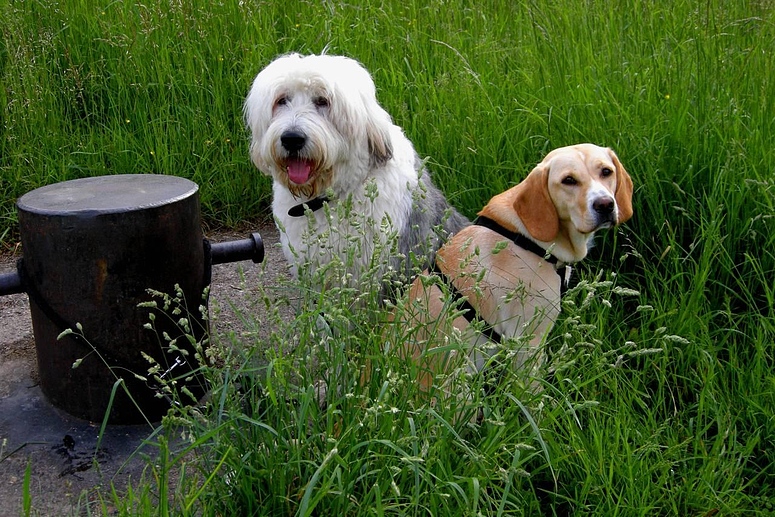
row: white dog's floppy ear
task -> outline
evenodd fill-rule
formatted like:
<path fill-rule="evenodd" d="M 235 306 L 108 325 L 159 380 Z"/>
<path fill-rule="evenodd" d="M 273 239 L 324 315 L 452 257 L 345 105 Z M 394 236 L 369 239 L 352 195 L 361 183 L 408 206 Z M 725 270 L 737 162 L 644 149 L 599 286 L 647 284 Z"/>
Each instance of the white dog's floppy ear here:
<path fill-rule="evenodd" d="M 517 192 L 514 202 L 514 208 L 529 234 L 538 241 L 549 242 L 556 238 L 559 231 L 559 217 L 548 190 L 548 164 L 541 163 L 531 171 L 527 178 L 515 187 Z"/>
<path fill-rule="evenodd" d="M 367 134 L 370 162 L 372 166 L 378 166 L 383 165 L 393 158 L 393 150 L 389 132 L 385 130 L 384 126 L 380 126 L 376 124 L 367 124 Z"/>
<path fill-rule="evenodd" d="M 243 105 L 243 115 L 245 124 L 251 135 L 251 139 L 249 152 L 252 161 L 259 170 L 263 170 L 264 174 L 269 174 L 268 170 L 262 167 L 260 163 L 260 157 L 261 153 L 259 147 L 262 136 L 269 126 L 272 115 L 272 102 L 267 101 L 265 97 L 267 94 L 264 76 L 260 72 L 255 79 Z"/>
<path fill-rule="evenodd" d="M 262 72 L 257 75 L 245 100 L 243 107 L 243 114 L 245 123 L 247 127 L 251 132 L 255 141 L 268 126 L 271 119 L 272 111 L 272 103 L 264 98 L 267 94 L 267 86 L 264 79 L 264 73 Z"/>
<path fill-rule="evenodd" d="M 250 98 L 254 95 L 252 90 L 244 106 L 244 114 L 246 126 L 251 131 L 251 137 L 249 149 L 249 153 L 251 160 L 255 166 L 266 174 L 270 174 L 269 171 L 263 168 L 260 161 L 261 153 L 259 148 L 261 136 L 268 126 L 268 122 L 270 117 L 260 113 L 261 106 L 257 106 L 255 102 Z"/>
<path fill-rule="evenodd" d="M 366 109 L 367 118 L 365 128 L 368 145 L 369 158 L 371 166 L 378 166 L 383 165 L 393 158 L 393 148 L 390 134 L 390 130 L 392 126 L 392 120 L 388 113 L 377 103 L 376 97 L 370 98 L 364 97 L 363 102 Z"/>
<path fill-rule="evenodd" d="M 332 78 L 329 93 L 333 117 L 332 122 L 348 141 L 362 146 L 365 142 L 370 167 L 382 165 L 393 158 L 393 145 L 390 134 L 393 125 L 391 117 L 379 104 L 376 97 L 376 89 L 371 75 L 363 65 L 354 59 L 342 56 L 327 56 L 323 76 Z"/>
<path fill-rule="evenodd" d="M 617 184 L 615 194 L 615 198 L 618 209 L 618 217 L 617 224 L 620 224 L 628 220 L 632 217 L 633 213 L 632 201 L 633 185 L 631 178 L 621 163 L 618 157 L 612 149 L 607 149 L 616 169 L 616 180 Z"/>

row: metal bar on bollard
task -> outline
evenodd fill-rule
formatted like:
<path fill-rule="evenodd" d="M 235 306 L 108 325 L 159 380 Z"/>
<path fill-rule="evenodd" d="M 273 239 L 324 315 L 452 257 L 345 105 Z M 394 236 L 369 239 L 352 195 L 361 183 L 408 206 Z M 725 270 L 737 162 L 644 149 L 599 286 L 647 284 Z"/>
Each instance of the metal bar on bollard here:
<path fill-rule="evenodd" d="M 251 260 L 255 263 L 259 263 L 263 261 L 264 257 L 264 248 L 263 241 L 259 233 L 252 233 L 249 238 L 233 241 L 218 243 L 212 243 L 210 252 L 213 265 L 244 260 Z"/>
<path fill-rule="evenodd" d="M 25 291 L 22 281 L 18 272 L 0 274 L 0 296 L 24 293 Z"/>

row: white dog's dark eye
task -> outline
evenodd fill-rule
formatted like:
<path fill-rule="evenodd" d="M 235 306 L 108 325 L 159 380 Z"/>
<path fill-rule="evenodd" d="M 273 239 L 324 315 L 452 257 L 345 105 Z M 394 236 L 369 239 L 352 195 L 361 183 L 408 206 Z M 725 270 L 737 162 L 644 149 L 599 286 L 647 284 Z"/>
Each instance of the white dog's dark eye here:
<path fill-rule="evenodd" d="M 318 96 L 320 97 L 315 97 L 313 100 L 313 104 L 318 108 L 325 108 L 329 107 L 329 101 L 326 97 Z"/>
<path fill-rule="evenodd" d="M 288 97 L 286 96 L 280 96 L 275 102 L 275 106 L 284 106 L 288 104 Z"/>
<path fill-rule="evenodd" d="M 601 176 L 603 177 L 607 177 L 613 174 L 613 170 L 611 168 L 607 167 L 603 167 L 601 171 Z"/>
<path fill-rule="evenodd" d="M 565 176 L 561 181 L 562 184 L 567 185 L 575 185 L 578 183 L 576 179 L 572 176 Z"/>

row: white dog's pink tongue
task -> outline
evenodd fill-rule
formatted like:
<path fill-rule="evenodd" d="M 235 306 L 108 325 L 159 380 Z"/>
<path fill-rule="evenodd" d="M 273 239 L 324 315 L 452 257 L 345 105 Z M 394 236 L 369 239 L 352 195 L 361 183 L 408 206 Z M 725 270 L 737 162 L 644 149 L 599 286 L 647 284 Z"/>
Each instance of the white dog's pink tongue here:
<path fill-rule="evenodd" d="M 287 163 L 287 170 L 290 181 L 300 185 L 306 183 L 310 176 L 312 168 L 312 161 L 301 159 L 290 159 Z"/>

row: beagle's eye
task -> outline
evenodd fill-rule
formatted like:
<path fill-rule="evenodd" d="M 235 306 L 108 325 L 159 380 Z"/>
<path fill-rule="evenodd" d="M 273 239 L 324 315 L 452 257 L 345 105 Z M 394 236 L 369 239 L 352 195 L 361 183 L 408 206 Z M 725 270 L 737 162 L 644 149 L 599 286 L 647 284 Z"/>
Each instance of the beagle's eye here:
<path fill-rule="evenodd" d="M 313 104 L 318 108 L 325 108 L 329 107 L 329 101 L 326 97 L 318 96 L 320 97 L 315 97 L 313 100 Z"/>
<path fill-rule="evenodd" d="M 613 170 L 611 168 L 607 167 L 603 167 L 601 171 L 601 176 L 605 178 L 613 174 Z"/>
<path fill-rule="evenodd" d="M 572 176 L 565 176 L 561 181 L 562 184 L 572 186 L 572 185 L 576 185 L 578 183 L 576 179 Z"/>

